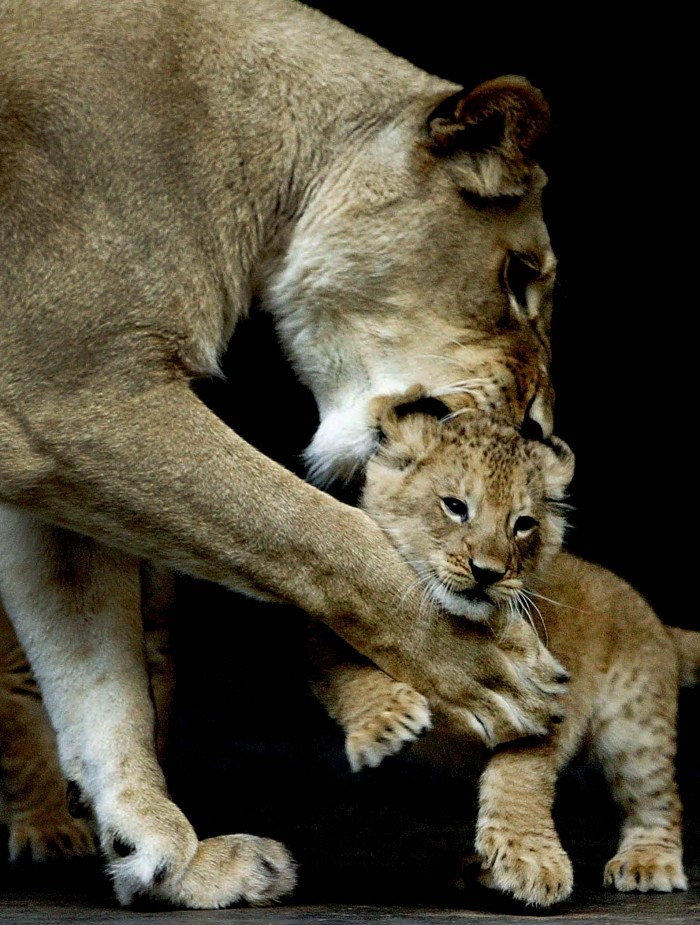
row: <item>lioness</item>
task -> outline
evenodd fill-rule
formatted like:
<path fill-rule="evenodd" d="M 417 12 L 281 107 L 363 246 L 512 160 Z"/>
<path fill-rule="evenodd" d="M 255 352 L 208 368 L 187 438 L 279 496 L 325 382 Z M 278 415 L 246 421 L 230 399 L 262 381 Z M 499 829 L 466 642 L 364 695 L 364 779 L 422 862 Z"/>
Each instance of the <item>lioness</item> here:
<path fill-rule="evenodd" d="M 282 845 L 243 834 L 202 841 L 169 797 L 153 749 L 153 720 L 141 643 L 139 563 L 145 558 L 238 589 L 295 604 L 317 617 L 392 676 L 411 684 L 460 730 L 479 722 L 495 742 L 546 729 L 562 688 L 560 670 L 543 646 L 507 647 L 447 621 L 425 620 L 417 593 L 405 593 L 414 575 L 369 516 L 334 500 L 257 453 L 205 408 L 189 386 L 196 378 L 216 376 L 220 356 L 254 295 L 274 317 L 282 346 L 318 404 L 321 422 L 307 452 L 309 471 L 318 484 L 345 477 L 371 453 L 376 439 L 369 407 L 372 398 L 420 382 L 456 407 L 468 401 L 550 432 L 549 326 L 555 262 L 540 207 L 544 178 L 535 149 L 548 124 L 548 109 L 540 93 L 520 77 L 500 77 L 469 91 L 422 72 L 334 22 L 290 0 L 55 0 L 0 1 L 0 499 L 0 580 L 3 599 L 38 679 L 56 732 L 63 769 L 92 805 L 119 902 L 143 895 L 195 908 L 275 900 L 293 889 L 295 865 Z"/>
<path fill-rule="evenodd" d="M 427 600 L 446 613 L 477 622 L 489 633 L 521 639 L 529 620 L 572 674 L 562 723 L 551 737 L 508 744 L 486 756 L 480 782 L 476 845 L 483 882 L 531 905 L 545 907 L 568 898 L 573 888 L 573 867 L 559 840 L 551 813 L 558 773 L 583 746 L 600 761 L 623 815 L 618 850 L 605 867 L 604 884 L 622 891 L 688 889 L 682 861 L 681 805 L 675 779 L 678 683 L 695 684 L 700 676 L 700 633 L 664 626 L 644 599 L 625 582 L 607 570 L 561 551 L 565 522 L 564 498 L 574 470 L 573 453 L 555 436 L 547 443 L 524 439 L 510 423 L 476 410 L 453 416 L 435 400 L 423 398 L 390 403 L 379 419 L 385 439 L 366 469 L 361 505 L 384 529 L 415 570 Z M 419 694 L 352 655 L 326 631 L 312 635 L 316 694 L 345 731 L 347 755 L 353 770 L 376 765 L 414 739 L 430 722 Z M 464 750 L 464 742 L 451 742 L 451 751 Z"/>

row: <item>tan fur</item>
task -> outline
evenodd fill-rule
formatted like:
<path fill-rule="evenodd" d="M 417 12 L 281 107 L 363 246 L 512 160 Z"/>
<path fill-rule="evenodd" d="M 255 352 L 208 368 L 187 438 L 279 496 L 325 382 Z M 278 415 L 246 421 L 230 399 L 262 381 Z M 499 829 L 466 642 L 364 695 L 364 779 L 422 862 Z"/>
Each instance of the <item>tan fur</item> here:
<path fill-rule="evenodd" d="M 80 794 L 76 792 L 69 797 L 71 785 L 64 777 L 60 768 L 55 735 L 25 654 L 0 601 L 0 821 L 8 827 L 8 852 L 10 861 L 27 858 L 37 861 L 94 854 L 96 840 L 88 819 L 73 817 L 72 813 L 89 814 L 89 807 L 80 806 Z M 169 725 L 175 685 L 175 673 L 171 648 L 170 614 L 175 602 L 174 575 L 147 562 L 142 573 L 142 603 L 145 655 L 156 716 L 156 752 L 161 763 L 166 759 Z"/>
<path fill-rule="evenodd" d="M 319 492 L 246 445 L 199 401 L 189 386 L 194 377 L 217 375 L 219 358 L 254 296 L 274 315 L 281 344 L 318 404 L 321 422 L 306 455 L 316 483 L 349 475 L 375 448 L 371 399 L 419 381 L 457 407 L 467 402 L 551 429 L 549 330 L 555 263 L 540 208 L 544 175 L 536 162 L 536 143 L 547 127 L 548 109 L 540 93 L 521 77 L 502 77 L 469 91 L 427 74 L 292 0 L 0 0 L 0 576 L 3 598 L 42 689 L 56 734 L 63 768 L 92 804 L 120 902 L 142 894 L 190 907 L 271 901 L 292 889 L 295 868 L 284 850 L 249 837 L 200 845 L 187 821 L 169 799 L 153 750 L 153 714 L 139 628 L 139 569 L 143 559 L 304 608 L 394 677 L 416 688 L 463 730 L 478 712 L 498 741 L 543 728 L 556 708 L 556 665 L 537 641 L 508 650 L 466 627 L 457 635 L 422 617 L 419 594 L 404 593 L 412 572 L 371 519 Z M 498 699 L 482 681 L 503 676 L 518 680 Z"/>
<path fill-rule="evenodd" d="M 618 851 L 605 867 L 604 884 L 621 890 L 664 891 L 688 888 L 682 864 L 681 809 L 674 776 L 677 698 L 680 675 L 690 684 L 700 672 L 700 634 L 665 627 L 640 595 L 610 571 L 558 551 L 562 535 L 561 500 L 574 468 L 570 451 L 559 440 L 550 447 L 523 439 L 512 427 L 475 412 L 444 421 L 416 412 L 400 420 L 390 412 L 383 426 L 387 441 L 368 467 L 363 503 L 422 577 L 427 599 L 441 603 L 446 624 L 475 616 L 504 643 L 534 630 L 547 639 L 552 652 L 571 673 L 563 721 L 552 737 L 504 746 L 486 760 L 480 783 L 476 849 L 481 862 L 483 882 L 534 906 L 548 906 L 569 896 L 573 886 L 573 869 L 556 833 L 551 812 L 558 772 L 579 749 L 586 748 L 600 760 L 624 817 Z M 354 768 L 377 763 L 412 739 L 412 717 L 393 702 L 392 681 L 333 645 L 327 635 L 323 660 L 316 659 L 316 692 L 346 731 L 348 756 Z M 455 522 L 440 501 L 447 496 L 464 500 L 469 513 L 465 522 Z M 490 566 L 492 583 L 480 586 L 475 580 L 474 563 Z M 518 537 L 517 526 L 521 517 L 534 517 L 539 525 Z M 453 741 L 447 751 L 457 755 L 465 747 Z M 421 745 L 429 756 L 433 747 L 429 736 Z M 494 690 L 503 691 L 502 679 L 493 679 Z M 386 688 L 383 701 L 375 695 L 381 684 Z"/>
<path fill-rule="evenodd" d="M 94 835 L 85 820 L 71 818 L 68 807 L 66 782 L 60 770 L 54 733 L 44 707 L 35 681 L 3 607 L 0 602 L 0 821 L 8 828 L 8 849 L 10 861 L 28 857 L 36 861 L 90 854 L 94 851 Z"/>

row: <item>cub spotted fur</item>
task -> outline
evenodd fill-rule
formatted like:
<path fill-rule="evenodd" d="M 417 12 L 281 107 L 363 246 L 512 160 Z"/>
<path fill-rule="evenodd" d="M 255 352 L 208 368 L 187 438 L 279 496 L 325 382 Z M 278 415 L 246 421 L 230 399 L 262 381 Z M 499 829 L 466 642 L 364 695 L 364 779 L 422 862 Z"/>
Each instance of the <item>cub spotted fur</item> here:
<path fill-rule="evenodd" d="M 446 620 L 469 618 L 504 640 L 515 640 L 533 624 L 571 674 L 564 719 L 550 738 L 513 744 L 488 757 L 481 777 L 476 844 L 484 882 L 532 905 L 548 906 L 569 896 L 573 885 L 573 871 L 550 816 L 558 771 L 584 745 L 601 761 L 623 818 L 618 851 L 605 867 L 604 883 L 619 890 L 664 891 L 688 888 L 682 864 L 681 808 L 674 776 L 678 682 L 693 683 L 700 665 L 700 634 L 666 628 L 639 594 L 612 573 L 559 550 L 564 530 L 563 497 L 573 473 L 573 454 L 563 442 L 554 438 L 547 444 L 524 439 L 511 425 L 473 411 L 440 420 L 428 413 L 430 400 L 400 405 L 382 416 L 383 444 L 367 467 L 362 506 L 379 522 L 415 570 L 428 606 L 440 606 Z M 430 725 L 427 704 L 415 692 L 331 644 L 328 637 L 315 636 L 315 686 L 317 694 L 344 729 L 351 767 L 374 766 Z"/>

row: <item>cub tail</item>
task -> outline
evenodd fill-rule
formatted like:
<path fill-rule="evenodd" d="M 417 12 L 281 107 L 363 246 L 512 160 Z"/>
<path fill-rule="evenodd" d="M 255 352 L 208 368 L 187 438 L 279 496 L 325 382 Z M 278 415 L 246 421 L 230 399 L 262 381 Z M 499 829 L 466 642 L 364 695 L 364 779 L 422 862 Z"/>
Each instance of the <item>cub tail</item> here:
<path fill-rule="evenodd" d="M 680 673 L 680 683 L 682 687 L 690 687 L 700 683 L 700 632 L 673 627 L 666 627 L 675 646 L 678 658 Z"/>

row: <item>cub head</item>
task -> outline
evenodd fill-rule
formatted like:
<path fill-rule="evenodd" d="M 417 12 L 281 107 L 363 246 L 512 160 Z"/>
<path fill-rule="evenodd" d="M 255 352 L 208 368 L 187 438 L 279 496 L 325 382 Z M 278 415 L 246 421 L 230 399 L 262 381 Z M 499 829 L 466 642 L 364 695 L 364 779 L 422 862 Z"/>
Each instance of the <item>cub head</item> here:
<path fill-rule="evenodd" d="M 311 479 L 319 485 L 350 476 L 375 450 L 370 403 L 376 396 L 401 393 L 418 380 L 455 410 L 465 405 L 499 413 L 519 426 L 528 418 L 541 436 L 551 433 L 552 401 L 549 331 L 556 262 L 542 214 L 541 199 L 546 178 L 537 160 L 538 145 L 548 126 L 549 112 L 541 93 L 521 76 L 500 77 L 464 91 L 403 65 L 395 64 L 402 81 L 375 88 L 381 99 L 363 100 L 366 127 L 333 154 L 334 160 L 312 194 L 270 281 L 267 298 L 278 319 L 278 333 L 300 377 L 315 395 L 320 414 L 320 425 L 306 454 Z"/>
<path fill-rule="evenodd" d="M 561 548 L 565 527 L 563 500 L 573 475 L 574 457 L 567 445 L 555 436 L 544 442 L 524 438 L 511 423 L 474 409 L 452 415 L 433 398 L 423 397 L 388 406 L 379 416 L 382 438 L 377 452 L 366 467 L 366 481 L 360 505 L 377 521 L 421 578 L 427 594 L 449 612 L 476 620 L 488 619 L 496 606 L 512 614 L 527 612 L 528 577 L 545 567 L 549 559 Z"/>

